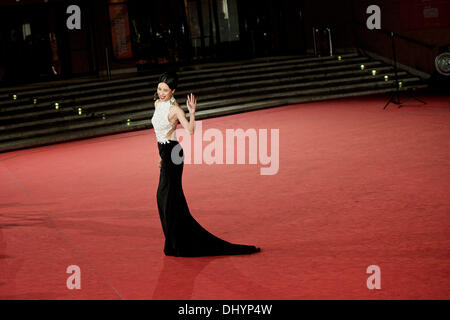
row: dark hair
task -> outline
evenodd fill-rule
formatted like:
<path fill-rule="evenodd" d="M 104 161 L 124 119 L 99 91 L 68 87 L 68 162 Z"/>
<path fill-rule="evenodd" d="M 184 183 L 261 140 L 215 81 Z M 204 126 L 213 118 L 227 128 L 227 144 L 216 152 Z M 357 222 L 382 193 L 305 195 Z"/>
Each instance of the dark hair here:
<path fill-rule="evenodd" d="M 176 73 L 174 72 L 167 72 L 163 74 L 162 74 L 159 79 L 159 83 L 163 82 L 167 84 L 171 90 L 173 90 L 177 88 L 178 82 L 178 77 Z"/>

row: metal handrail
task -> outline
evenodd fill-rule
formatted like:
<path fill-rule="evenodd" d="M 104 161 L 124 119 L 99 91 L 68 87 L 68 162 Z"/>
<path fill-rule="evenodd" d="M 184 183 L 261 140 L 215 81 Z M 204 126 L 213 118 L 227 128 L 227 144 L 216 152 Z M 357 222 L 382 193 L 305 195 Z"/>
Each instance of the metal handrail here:
<path fill-rule="evenodd" d="M 377 29 L 369 30 L 367 31 L 374 31 L 386 34 L 391 37 L 395 37 L 415 44 L 419 45 L 428 49 L 431 51 L 435 49 L 436 45 L 426 43 L 406 36 L 400 34 L 393 31 L 382 28 L 381 29 Z M 354 24 L 360 27 L 366 28 L 366 25 L 365 25 L 361 23 L 354 22 Z"/>

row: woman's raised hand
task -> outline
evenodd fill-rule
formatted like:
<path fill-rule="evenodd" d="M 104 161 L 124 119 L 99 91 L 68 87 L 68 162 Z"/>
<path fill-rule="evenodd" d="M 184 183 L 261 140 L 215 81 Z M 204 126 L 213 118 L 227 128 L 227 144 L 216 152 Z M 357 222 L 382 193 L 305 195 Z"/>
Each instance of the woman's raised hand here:
<path fill-rule="evenodd" d="M 192 93 L 187 96 L 187 106 L 190 114 L 194 114 L 197 106 L 197 101 L 194 95 Z"/>

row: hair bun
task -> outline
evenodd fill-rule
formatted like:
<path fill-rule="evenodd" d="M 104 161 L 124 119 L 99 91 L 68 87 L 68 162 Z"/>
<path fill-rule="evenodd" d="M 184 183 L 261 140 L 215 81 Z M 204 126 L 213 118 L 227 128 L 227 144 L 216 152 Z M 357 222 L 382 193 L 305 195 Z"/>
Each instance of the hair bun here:
<path fill-rule="evenodd" d="M 167 84 L 169 87 L 169 88 L 173 90 L 177 88 L 178 82 L 178 75 L 175 73 L 177 72 L 164 72 L 159 78 L 159 83 L 163 82 Z"/>

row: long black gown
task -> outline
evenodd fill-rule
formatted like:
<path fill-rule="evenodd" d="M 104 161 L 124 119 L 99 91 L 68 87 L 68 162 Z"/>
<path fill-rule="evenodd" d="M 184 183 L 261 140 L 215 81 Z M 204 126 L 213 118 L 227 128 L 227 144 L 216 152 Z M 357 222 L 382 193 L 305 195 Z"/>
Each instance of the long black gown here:
<path fill-rule="evenodd" d="M 182 187 L 182 175 L 184 164 L 184 156 L 183 149 L 177 140 L 169 140 L 168 143 L 164 143 L 158 142 L 158 147 L 161 160 L 160 177 L 157 192 L 157 201 L 159 213 L 165 238 L 164 251 L 165 255 L 170 256 L 185 257 L 231 255 L 248 254 L 259 252 L 261 249 L 251 245 L 233 244 L 215 236 L 202 227 L 192 216 L 189 210 Z M 174 146 L 182 161 L 172 161 L 171 154 Z M 176 162 L 182 162 L 177 165 Z"/>

